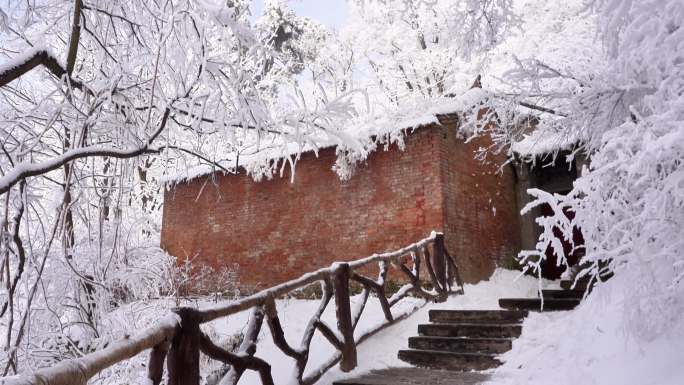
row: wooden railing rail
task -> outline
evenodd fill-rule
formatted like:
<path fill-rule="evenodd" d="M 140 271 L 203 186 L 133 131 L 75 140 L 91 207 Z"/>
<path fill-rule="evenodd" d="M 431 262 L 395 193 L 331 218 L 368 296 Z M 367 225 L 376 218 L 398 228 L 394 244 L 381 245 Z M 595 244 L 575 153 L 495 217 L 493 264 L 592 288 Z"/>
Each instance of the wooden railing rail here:
<path fill-rule="evenodd" d="M 443 234 L 434 232 L 429 237 L 396 251 L 378 254 L 354 261 L 334 264 L 244 298 L 204 309 L 178 308 L 138 335 L 118 341 L 104 349 L 76 359 L 65 360 L 53 366 L 19 377 L 0 379 L 0 384 L 27 385 L 84 385 L 99 372 L 150 349 L 148 375 L 149 384 L 158 385 L 162 381 L 165 360 L 169 385 L 200 385 L 200 353 L 226 364 L 229 368 L 217 382 L 221 385 L 236 385 L 246 370 L 257 371 L 263 385 L 274 385 L 269 363 L 256 356 L 258 335 L 265 320 L 276 347 L 296 362 L 296 383 L 303 385 L 313 384 L 329 369 L 339 362 L 341 371 L 350 371 L 357 366 L 356 349 L 357 345 L 384 328 L 409 316 L 413 311 L 393 315 L 391 308 L 411 293 L 430 301 L 444 301 L 449 293 L 463 293 L 463 286 L 456 261 L 445 249 Z M 274 300 L 317 282 L 322 282 L 322 296 L 319 307 L 309 321 L 298 347 L 286 340 Z M 201 324 L 232 315 L 252 308 L 250 320 L 242 343 L 236 352 L 227 351 L 214 343 L 200 328 Z M 305 377 L 311 342 L 316 330 L 337 350 L 328 361 Z M 372 291 L 376 295 L 386 321 L 354 339 L 354 333 Z M 390 267 L 394 267 L 406 276 L 408 283 L 387 299 L 385 288 Z M 320 318 L 332 299 L 335 299 L 337 327 L 330 326 Z M 350 288 L 351 280 L 361 285 L 360 299 L 352 310 Z M 376 263 L 380 266 L 377 280 L 362 274 L 363 269 Z M 421 271 L 427 271 L 430 289 L 424 288 Z"/>

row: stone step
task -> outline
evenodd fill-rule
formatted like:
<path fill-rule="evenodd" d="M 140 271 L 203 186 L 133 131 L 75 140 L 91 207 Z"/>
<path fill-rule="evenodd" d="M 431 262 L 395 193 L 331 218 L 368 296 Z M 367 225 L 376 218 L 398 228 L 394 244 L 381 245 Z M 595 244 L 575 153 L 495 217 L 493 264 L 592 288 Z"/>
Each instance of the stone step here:
<path fill-rule="evenodd" d="M 542 311 L 541 306 L 541 299 L 537 298 L 504 298 L 499 300 L 499 304 L 503 309 L 509 309 L 535 311 Z M 573 299 L 565 298 L 563 299 L 545 299 L 543 311 L 554 311 L 571 310 L 580 304 L 580 299 Z"/>
<path fill-rule="evenodd" d="M 413 349 L 439 351 L 462 353 L 474 353 L 495 354 L 504 353 L 512 348 L 512 340 L 508 338 L 478 338 L 448 337 L 418 336 L 416 337 L 410 337 L 408 343 L 409 348 Z"/>
<path fill-rule="evenodd" d="M 429 319 L 431 322 L 444 323 L 503 323 L 520 323 L 527 314 L 527 312 L 522 311 L 500 310 L 429 310 Z"/>
<path fill-rule="evenodd" d="M 368 373 L 363 374 L 356 378 L 350 378 L 334 381 L 332 385 L 430 385 L 447 384 L 452 385 L 456 384 L 461 385 L 479 385 L 485 383 L 490 377 L 488 373 L 474 372 L 466 372 L 435 370 L 426 368 L 408 367 L 395 367 L 375 370 Z"/>
<path fill-rule="evenodd" d="M 501 363 L 494 355 L 474 353 L 459 353 L 438 351 L 410 349 L 412 350 L 400 350 L 398 353 L 398 358 L 405 362 L 421 367 L 437 369 L 461 371 L 480 370 L 485 370 L 499 366 Z"/>
<path fill-rule="evenodd" d="M 566 290 L 577 290 L 586 291 L 588 284 L 588 280 L 581 279 L 573 288 L 574 281 L 572 280 L 561 280 L 560 285 L 561 289 Z"/>
<path fill-rule="evenodd" d="M 424 324 L 418 325 L 418 334 L 421 336 L 444 337 L 457 337 L 480 338 L 511 338 L 518 337 L 521 333 L 522 328 L 520 324 L 492 324 L 458 323 L 433 323 L 431 324 Z"/>
<path fill-rule="evenodd" d="M 584 295 L 584 290 L 542 290 L 542 296 L 546 299 L 582 299 Z"/>

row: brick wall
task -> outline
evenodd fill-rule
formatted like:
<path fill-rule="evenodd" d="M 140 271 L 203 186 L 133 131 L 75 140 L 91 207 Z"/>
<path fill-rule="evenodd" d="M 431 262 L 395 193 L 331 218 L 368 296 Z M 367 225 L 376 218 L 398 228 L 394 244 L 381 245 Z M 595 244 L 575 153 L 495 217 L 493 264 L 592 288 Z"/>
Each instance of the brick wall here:
<path fill-rule="evenodd" d="M 264 287 L 297 277 L 303 273 L 328 265 L 337 260 L 354 260 L 377 252 L 395 249 L 427 236 L 432 229 L 441 229 L 442 223 L 439 158 L 434 155 L 440 144 L 432 130 L 420 130 L 406 139 L 407 151 L 402 152 L 395 148 L 373 153 L 349 181 L 342 181 L 331 169 L 336 157 L 334 148 L 321 150 L 318 158 L 307 152 L 298 163 L 294 183 L 286 176 L 256 183 L 248 176 L 218 176 L 213 184 L 201 178 L 167 191 L 165 197 L 162 236 L 162 245 L 169 253 L 178 257 L 200 255 L 203 262 L 218 268 L 229 261 L 240 265 L 240 280 L 242 285 Z"/>
<path fill-rule="evenodd" d="M 462 259 L 464 278 L 473 281 L 488 277 L 494 264 L 492 258 L 517 252 L 517 231 L 508 231 L 516 226 L 511 214 L 515 206 L 511 175 L 496 176 L 472 158 L 472 149 L 478 147 L 478 143 L 466 144 L 451 136 L 444 137 L 445 131 L 454 131 L 454 127 L 434 126 L 420 129 L 407 137 L 405 152 L 393 147 L 373 153 L 349 181 L 341 181 L 331 169 L 335 159 L 335 149 L 320 150 L 318 159 L 311 153 L 305 153 L 297 164 L 295 181 L 291 184 L 289 176 L 256 183 L 246 175 L 203 177 L 176 186 L 165 193 L 161 245 L 171 254 L 181 258 L 197 256 L 196 261 L 219 268 L 228 264 L 239 264 L 240 283 L 243 287 L 259 289 L 288 280 L 338 260 L 353 260 L 378 252 L 392 250 L 425 237 L 433 230 L 446 230 L 447 246 L 452 255 Z M 491 209 L 496 206 L 496 217 Z"/>
<path fill-rule="evenodd" d="M 446 246 L 452 256 L 456 256 L 462 266 L 461 270 L 464 279 L 468 282 L 476 282 L 490 276 L 494 268 L 506 258 L 510 258 L 516 255 L 520 249 L 519 214 L 516 197 L 515 177 L 511 166 L 500 167 L 505 163 L 505 157 L 488 154 L 486 158 L 481 159 L 481 149 L 487 149 L 491 144 L 489 137 L 480 137 L 466 142 L 457 136 L 455 130 L 446 130 L 440 149 L 441 153 L 444 197 L 445 233 Z"/>

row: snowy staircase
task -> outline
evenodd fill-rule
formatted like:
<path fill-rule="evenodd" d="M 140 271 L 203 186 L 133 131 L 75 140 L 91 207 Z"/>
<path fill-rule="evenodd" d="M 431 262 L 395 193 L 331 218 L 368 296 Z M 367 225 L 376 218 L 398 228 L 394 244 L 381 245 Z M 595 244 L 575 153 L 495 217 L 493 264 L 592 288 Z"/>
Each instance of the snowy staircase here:
<path fill-rule="evenodd" d="M 361 377 L 335 381 L 333 385 L 395 385 L 399 384 L 424 385 L 433 385 L 438 383 L 471 384 L 481 383 L 466 377 L 478 371 L 494 368 L 501 364 L 497 356 L 511 349 L 513 340 L 521 334 L 523 320 L 530 311 L 540 311 L 542 298 L 504 298 L 499 300 L 500 306 L 505 310 L 429 310 L 429 323 L 418 325 L 418 336 L 409 337 L 408 348 L 398 352 L 398 358 L 403 361 L 426 369 L 416 369 L 416 375 L 410 375 L 402 368 L 390 368 L 372 372 Z M 543 290 L 544 311 L 569 310 L 578 305 L 584 292 L 581 288 L 576 290 Z M 428 369 L 437 369 L 435 376 L 428 375 L 429 371 L 417 373 Z M 448 378 L 447 382 L 434 381 L 435 378 Z M 399 371 L 406 375 L 398 375 Z"/>
<path fill-rule="evenodd" d="M 409 338 L 409 349 L 399 351 L 398 355 L 399 359 L 417 366 L 430 368 L 465 371 L 470 370 L 484 370 L 501 365 L 495 356 L 511 349 L 513 339 L 519 336 L 521 332 L 521 323 L 527 312 L 522 311 L 500 310 L 469 310 L 465 311 L 447 310 L 430 310 L 429 317 L 431 323 L 418 325 L 418 336 Z"/>
<path fill-rule="evenodd" d="M 429 318 L 431 323 L 418 325 L 418 336 L 409 338 L 409 349 L 399 351 L 398 355 L 399 359 L 417 366 L 429 368 L 463 371 L 490 369 L 499 366 L 501 362 L 495 357 L 511 349 L 513 340 L 522 333 L 522 321 L 529 311 L 541 311 L 542 298 L 503 298 L 498 301 L 503 310 L 429 310 Z M 579 290 L 542 290 L 544 311 L 571 310 L 579 304 L 584 292 Z"/>
<path fill-rule="evenodd" d="M 428 368 L 465 371 L 470 370 L 483 370 L 498 367 L 502 363 L 495 357 L 511 349 L 513 339 L 517 338 L 522 331 L 522 321 L 529 311 L 541 311 L 543 298 L 543 311 L 572 310 L 580 303 L 584 292 L 581 288 L 576 290 L 542 290 L 542 298 L 503 298 L 499 300 L 499 306 L 506 310 L 430 310 L 430 324 L 418 325 L 418 336 L 409 338 L 409 349 L 399 351 L 399 359 L 414 365 Z"/>

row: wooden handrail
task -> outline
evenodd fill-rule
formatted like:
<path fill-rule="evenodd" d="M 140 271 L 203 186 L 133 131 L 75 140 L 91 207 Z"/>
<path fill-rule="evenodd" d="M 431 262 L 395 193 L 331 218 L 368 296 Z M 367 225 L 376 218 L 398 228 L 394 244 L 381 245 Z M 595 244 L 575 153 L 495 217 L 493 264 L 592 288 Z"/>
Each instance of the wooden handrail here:
<path fill-rule="evenodd" d="M 101 371 L 115 364 L 131 358 L 144 351 L 155 347 L 171 340 L 179 326 L 178 317 L 172 313 L 162 318 L 155 324 L 134 337 L 122 339 L 99 351 L 88 354 L 80 358 L 65 360 L 51 367 L 38 370 L 34 373 L 17 378 L 0 379 L 0 383 L 5 384 L 60 385 L 85 385 L 88 380 Z"/>
<path fill-rule="evenodd" d="M 337 263 L 264 290 L 247 297 L 204 309 L 178 308 L 138 335 L 120 340 L 101 350 L 76 359 L 65 360 L 51 367 L 38 370 L 34 373 L 16 377 L 0 379 L 0 384 L 25 385 L 86 385 L 88 380 L 105 369 L 150 349 L 148 377 L 152 385 L 158 385 L 162 379 L 165 358 L 169 385 L 199 385 L 199 352 L 231 366 L 219 384 L 236 384 L 246 369 L 258 371 L 263 385 L 273 385 L 269 363 L 257 357 L 257 336 L 265 317 L 276 347 L 296 362 L 296 381 L 302 385 L 312 384 L 339 361 L 341 370 L 348 371 L 356 367 L 356 345 L 381 330 L 413 313 L 392 314 L 391 307 L 411 293 L 432 301 L 444 301 L 449 293 L 463 293 L 463 286 L 455 259 L 446 251 L 443 233 L 432 232 L 427 238 L 395 251 L 377 254 L 351 262 Z M 319 281 L 323 286 L 323 295 L 320 305 L 308 323 L 299 348 L 294 348 L 285 338 L 273 300 Z M 253 308 L 249 326 L 242 344 L 236 353 L 226 351 L 214 344 L 200 329 L 201 324 L 232 315 Z M 312 337 L 317 330 L 327 338 L 337 351 L 330 359 L 308 377 L 303 376 L 308 360 Z M 377 295 L 386 321 L 354 339 L 354 332 L 371 291 Z M 386 276 L 391 265 L 406 276 L 408 282 L 388 299 L 385 294 Z M 336 300 L 337 332 L 319 319 L 332 298 Z M 363 285 L 361 301 L 351 310 L 349 284 L 351 279 Z M 380 266 L 377 281 L 362 275 L 361 270 L 376 263 Z M 422 287 L 421 266 L 428 272 L 432 288 L 428 290 Z M 408 256 L 412 262 L 412 270 L 404 264 Z M 427 249 L 432 245 L 432 255 Z"/>

